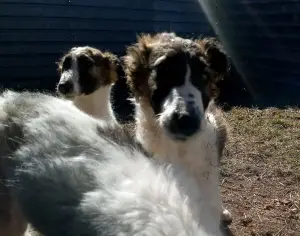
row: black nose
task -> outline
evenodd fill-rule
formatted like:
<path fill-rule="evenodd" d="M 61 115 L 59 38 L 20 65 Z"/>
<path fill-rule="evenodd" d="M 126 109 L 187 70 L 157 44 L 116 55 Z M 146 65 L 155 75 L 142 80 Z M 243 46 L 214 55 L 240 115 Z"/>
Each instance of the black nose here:
<path fill-rule="evenodd" d="M 186 138 L 194 134 L 199 130 L 200 126 L 200 116 L 195 112 L 191 112 L 193 113 L 182 113 L 184 114 L 178 113 L 173 113 L 169 122 L 169 131 L 175 138 L 182 139 Z"/>
<path fill-rule="evenodd" d="M 60 93 L 64 94 L 68 94 L 68 93 L 72 92 L 73 88 L 73 86 L 72 82 L 68 81 L 67 82 L 61 83 L 58 85 L 58 89 Z"/>

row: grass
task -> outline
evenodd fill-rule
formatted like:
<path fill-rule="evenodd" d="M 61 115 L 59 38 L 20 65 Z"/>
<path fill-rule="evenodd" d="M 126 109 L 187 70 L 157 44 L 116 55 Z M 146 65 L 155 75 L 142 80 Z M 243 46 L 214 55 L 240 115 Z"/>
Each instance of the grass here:
<path fill-rule="evenodd" d="M 273 108 L 261 110 L 252 108 L 234 108 L 225 114 L 226 118 L 229 124 L 230 134 L 230 138 L 227 144 L 222 161 L 221 178 L 221 190 L 225 206 L 233 213 L 234 220 L 230 228 L 233 235 L 242 236 L 246 235 L 259 236 L 300 236 L 300 110 L 291 108 L 287 109 L 279 109 Z"/>

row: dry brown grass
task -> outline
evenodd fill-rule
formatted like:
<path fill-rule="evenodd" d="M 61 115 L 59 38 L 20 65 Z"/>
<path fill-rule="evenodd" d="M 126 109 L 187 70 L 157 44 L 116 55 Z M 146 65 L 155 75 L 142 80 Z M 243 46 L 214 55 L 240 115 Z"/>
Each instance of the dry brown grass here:
<path fill-rule="evenodd" d="M 221 190 L 225 205 L 233 214 L 234 220 L 230 228 L 233 234 L 239 236 L 249 235 L 256 236 L 300 236 L 300 109 L 286 109 L 282 110 L 273 108 L 263 110 L 243 108 L 235 108 L 225 114 L 227 120 L 230 128 L 230 139 L 225 150 L 222 162 L 221 179 Z"/>

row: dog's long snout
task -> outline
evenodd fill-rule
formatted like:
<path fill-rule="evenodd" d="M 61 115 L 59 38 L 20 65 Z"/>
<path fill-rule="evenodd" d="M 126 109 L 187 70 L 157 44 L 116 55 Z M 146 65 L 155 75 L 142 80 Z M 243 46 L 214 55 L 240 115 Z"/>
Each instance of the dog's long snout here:
<path fill-rule="evenodd" d="M 71 81 L 65 81 L 67 82 L 59 83 L 58 86 L 58 91 L 63 94 L 67 94 L 72 92 L 73 90 L 73 85 Z"/>
<path fill-rule="evenodd" d="M 188 137 L 194 134 L 199 130 L 200 126 L 200 122 L 201 118 L 199 112 L 198 113 L 194 106 L 188 106 L 187 110 L 185 111 L 174 112 L 171 117 L 170 119 L 169 126 L 169 131 L 179 137 Z"/>

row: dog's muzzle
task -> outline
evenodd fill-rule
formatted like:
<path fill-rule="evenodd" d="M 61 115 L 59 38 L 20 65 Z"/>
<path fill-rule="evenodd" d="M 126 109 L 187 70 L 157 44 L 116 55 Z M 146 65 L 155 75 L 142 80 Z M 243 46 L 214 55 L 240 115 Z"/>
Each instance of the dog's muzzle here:
<path fill-rule="evenodd" d="M 70 81 L 64 81 L 66 82 L 59 83 L 57 88 L 59 93 L 64 94 L 62 95 L 66 95 L 72 93 L 73 93 L 74 88 L 72 87 L 74 87 L 72 82 Z"/>
<path fill-rule="evenodd" d="M 171 135 L 174 139 L 181 140 L 185 140 L 195 134 L 200 130 L 201 118 L 200 112 L 193 106 L 189 106 L 185 111 L 177 111 L 173 112 L 166 123 L 166 128 L 170 136 Z"/>

